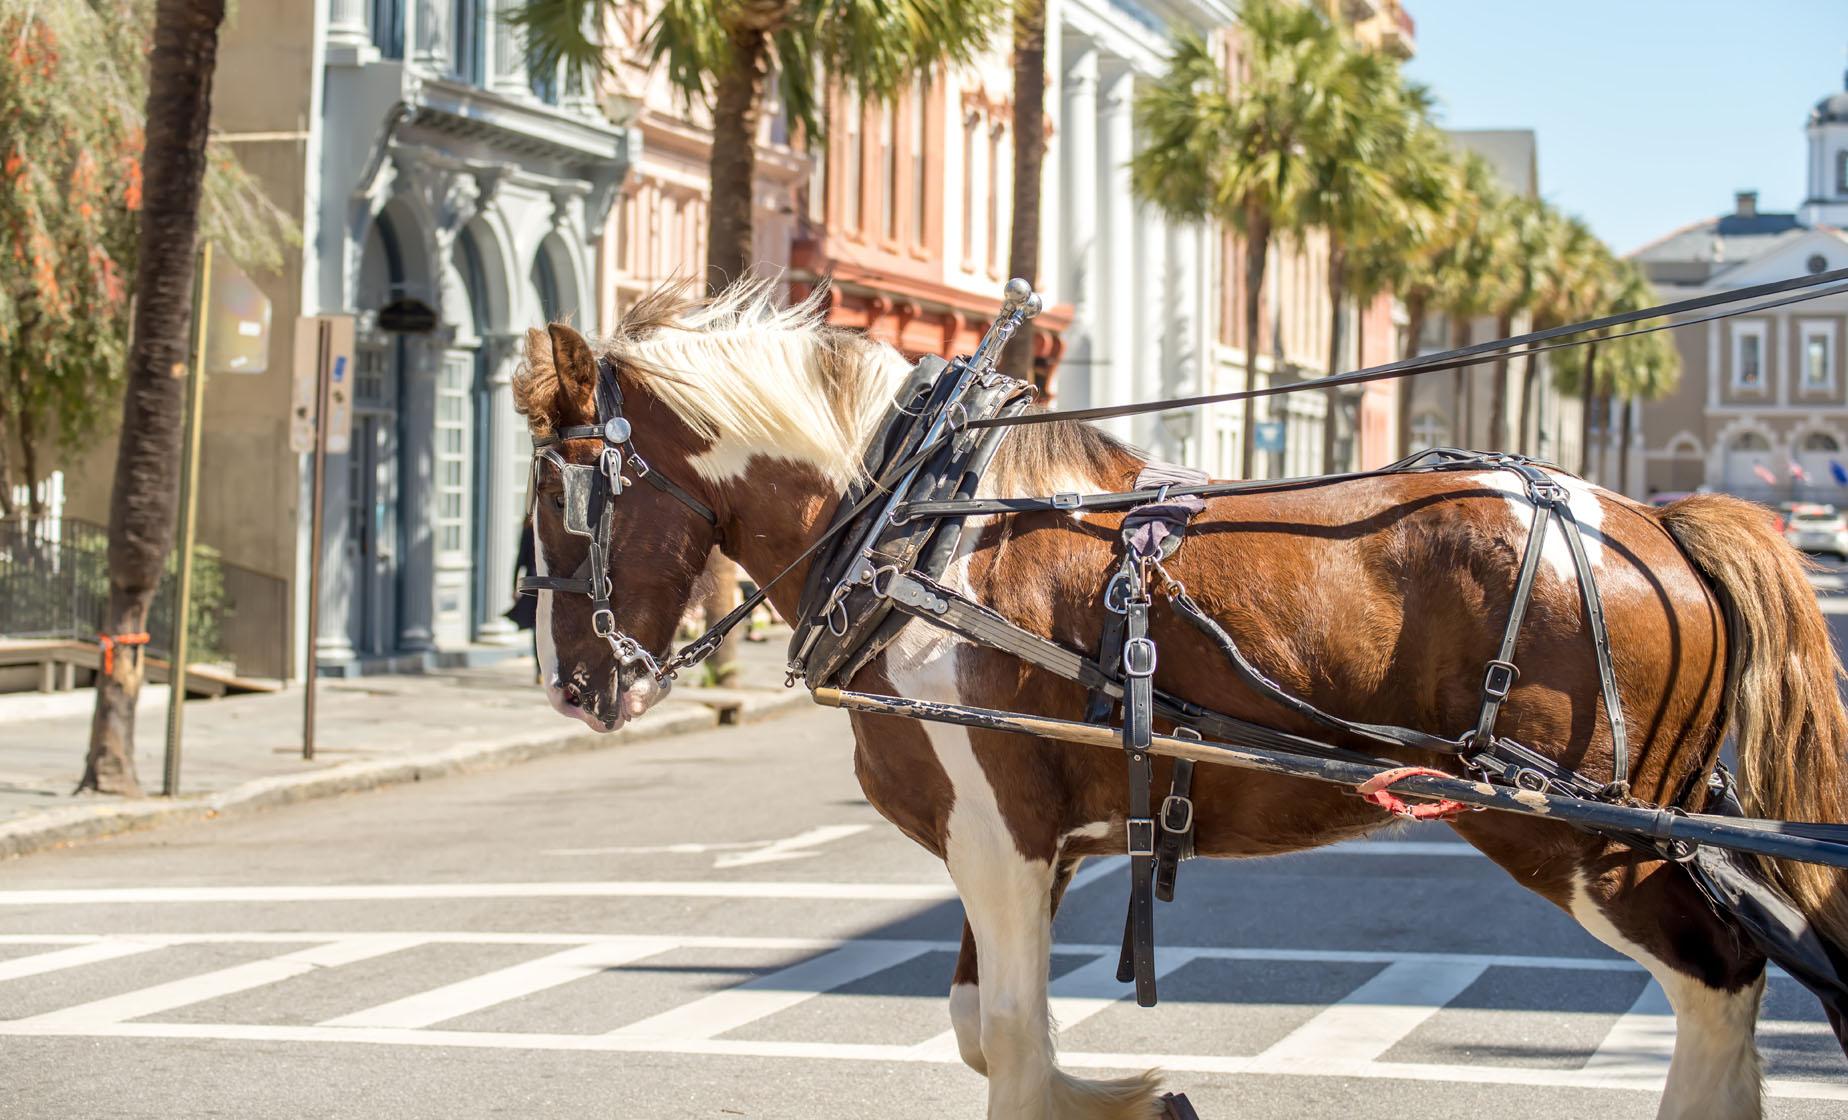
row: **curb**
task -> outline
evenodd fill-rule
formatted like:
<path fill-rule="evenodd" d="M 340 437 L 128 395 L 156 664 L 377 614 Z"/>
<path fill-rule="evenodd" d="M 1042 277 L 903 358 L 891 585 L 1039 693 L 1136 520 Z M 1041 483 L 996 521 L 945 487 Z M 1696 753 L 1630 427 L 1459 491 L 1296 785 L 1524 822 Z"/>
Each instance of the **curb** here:
<path fill-rule="evenodd" d="M 222 818 L 300 802 L 372 790 L 388 786 L 495 769 L 550 756 L 605 749 L 734 724 L 754 723 L 810 704 L 808 693 L 795 690 L 715 707 L 701 703 L 697 693 L 684 696 L 686 707 L 647 722 L 633 724 L 611 735 L 582 732 L 474 743 L 395 757 L 342 763 L 312 772 L 257 779 L 215 793 L 168 802 L 157 799 L 68 806 L 0 825 L 0 860 L 91 839 L 179 823 Z"/>

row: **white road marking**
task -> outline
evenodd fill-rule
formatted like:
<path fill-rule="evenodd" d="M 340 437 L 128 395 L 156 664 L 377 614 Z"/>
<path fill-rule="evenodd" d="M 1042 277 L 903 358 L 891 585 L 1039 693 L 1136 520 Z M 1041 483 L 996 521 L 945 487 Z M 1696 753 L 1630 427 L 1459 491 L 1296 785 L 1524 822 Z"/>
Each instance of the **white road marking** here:
<path fill-rule="evenodd" d="M 925 951 L 916 942 L 850 941 L 833 951 L 615 1030 L 612 1035 L 630 1038 L 710 1039 L 793 1006 L 823 992 L 829 991 L 919 956 Z"/>
<path fill-rule="evenodd" d="M 726 868 L 812 857 L 819 854 L 812 848 L 870 830 L 870 824 L 820 826 L 791 837 L 771 841 L 697 842 L 656 845 L 553 849 L 544 851 L 544 855 L 569 857 L 622 855 L 745 853 L 741 856 L 724 855 L 715 861 L 714 868 Z"/>
<path fill-rule="evenodd" d="M 1267 1070 L 1324 1062 L 1333 1054 L 1345 1061 L 1369 1062 L 1378 1058 L 1473 983 L 1484 972 L 1484 967 L 1428 961 L 1402 961 L 1391 965 L 1257 1056 L 1255 1064 Z"/>
<path fill-rule="evenodd" d="M 1068 895 L 1092 885 L 1100 879 L 1121 873 L 1128 861 L 1127 856 L 1114 856 L 1087 860 L 1073 877 L 1065 890 Z"/>
<path fill-rule="evenodd" d="M 872 901 L 938 901 L 956 898 L 954 887 L 946 884 L 773 881 L 599 881 L 567 882 L 310 885 L 48 889 L 0 891 L 0 906 L 117 905 L 171 903 L 318 902 L 452 899 L 592 897 L 778 899 Z"/>
<path fill-rule="evenodd" d="M 16 1027 L 65 1027 L 79 1030 L 127 1021 L 271 984 L 317 969 L 336 967 L 414 946 L 420 939 L 407 935 L 384 935 L 368 938 L 350 938 L 262 960 L 250 962 L 13 1021 Z"/>
<path fill-rule="evenodd" d="M 0 981 L 22 978 L 141 953 L 163 947 L 157 943 L 122 940 L 92 942 L 63 949 L 0 962 Z"/>
<path fill-rule="evenodd" d="M 717 870 L 797 859 L 810 858 L 820 854 L 815 848 L 868 830 L 872 826 L 867 824 L 822 826 L 733 855 L 721 855 L 713 864 Z"/>
<path fill-rule="evenodd" d="M 579 946 L 322 1022 L 321 1026 L 421 1028 L 434 1025 L 676 948 L 676 942 L 666 939 L 640 939 L 617 944 L 602 942 Z"/>
<path fill-rule="evenodd" d="M 49 945 L 61 949 L 9 963 L 43 960 L 77 949 L 93 949 L 102 961 L 120 953 L 177 945 L 214 943 L 285 944 L 316 943 L 314 947 L 25 1019 L 0 1022 L 0 1036 L 187 1039 L 639 1053 L 946 1064 L 959 1061 L 953 1045 L 771 1041 L 714 1037 L 853 980 L 931 951 L 954 951 L 955 941 L 838 941 L 810 938 L 451 932 L 198 932 L 120 936 L 92 934 L 0 934 L 0 945 Z M 402 948 L 432 943 L 527 944 L 565 949 L 531 963 L 540 972 L 564 972 L 566 953 L 583 952 L 577 963 L 632 961 L 670 947 L 820 950 L 822 956 L 607 1035 L 442 1030 L 388 1025 L 311 1026 L 125 1021 Z M 1390 967 L 1262 1055 L 1065 1053 L 1061 1061 L 1070 1068 L 1138 1070 L 1156 1065 L 1174 1072 L 1261 1073 L 1316 1077 L 1355 1077 L 1564 1088 L 1660 1091 L 1662 1078 L 1616 1060 L 1642 1038 L 1645 1050 L 1656 1046 L 1640 1018 L 1662 1009 L 1642 998 L 1584 1069 L 1563 1069 L 1379 1061 L 1379 1055 L 1450 1001 L 1487 966 L 1641 973 L 1635 963 L 1621 959 L 1177 946 L 1162 950 L 1157 969 L 1168 973 L 1184 959 L 1386 963 Z M 1095 958 L 1053 987 L 1067 1023 L 1075 1022 L 1110 994 L 1104 966 L 1114 961 L 1116 945 L 1065 944 L 1057 950 Z M 469 981 L 434 991 L 450 993 L 448 1007 L 490 1006 L 540 988 L 508 981 L 523 965 L 478 977 L 473 999 L 460 998 Z M 1848 1081 L 1772 1078 L 1767 1087 L 1772 1096 L 1848 1101 Z M 1807 1021 L 1773 1021 L 1767 1031 L 1827 1037 L 1826 1027 Z"/>
<path fill-rule="evenodd" d="M 1663 988 L 1652 979 L 1626 1014 L 1620 1017 L 1584 1067 L 1600 1076 L 1633 1078 L 1643 1085 L 1660 1085 L 1668 1072 L 1676 1035 L 1674 1014 Z"/>

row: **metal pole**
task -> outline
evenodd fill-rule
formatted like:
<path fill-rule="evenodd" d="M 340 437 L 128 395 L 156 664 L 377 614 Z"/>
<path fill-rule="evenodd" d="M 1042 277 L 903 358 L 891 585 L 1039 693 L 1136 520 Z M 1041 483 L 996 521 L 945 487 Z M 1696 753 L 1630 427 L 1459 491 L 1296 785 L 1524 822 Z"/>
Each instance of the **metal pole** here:
<path fill-rule="evenodd" d="M 330 410 L 332 327 L 324 318 L 317 322 L 316 368 L 317 399 L 312 461 L 311 534 L 309 567 L 302 759 L 311 761 L 314 757 L 318 660 L 316 650 L 319 623 L 320 583 L 324 527 L 324 495 L 327 449 L 327 429 Z"/>
<path fill-rule="evenodd" d="M 196 533 L 197 475 L 202 432 L 202 407 L 204 391 L 213 251 L 209 240 L 200 247 L 195 278 L 192 331 L 192 361 L 187 390 L 187 402 L 180 487 L 177 575 L 170 668 L 170 688 L 163 773 L 163 795 L 170 797 L 179 796 L 184 706 L 188 660 L 188 634 L 192 581 L 192 564 Z"/>

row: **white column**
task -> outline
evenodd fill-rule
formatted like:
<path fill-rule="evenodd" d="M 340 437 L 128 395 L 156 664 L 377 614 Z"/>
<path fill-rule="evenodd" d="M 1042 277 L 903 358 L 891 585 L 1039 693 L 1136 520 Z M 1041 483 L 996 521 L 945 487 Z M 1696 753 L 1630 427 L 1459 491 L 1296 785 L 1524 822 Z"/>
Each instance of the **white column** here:
<path fill-rule="evenodd" d="M 521 487 L 525 480 L 525 462 L 511 462 L 517 439 L 527 431 L 524 419 L 515 411 L 511 387 L 511 377 L 517 365 L 522 335 L 498 336 L 483 343 L 489 347 L 484 438 L 479 452 L 486 459 L 477 475 L 485 479 L 487 492 L 479 506 L 486 554 L 482 557 L 484 594 L 477 629 L 478 639 L 490 643 L 514 643 L 519 639 L 516 627 L 503 616 L 512 603 L 515 559 L 523 518 Z"/>
<path fill-rule="evenodd" d="M 1167 244 L 1165 222 L 1152 206 L 1136 207 L 1134 283 L 1132 289 L 1137 305 L 1135 320 L 1136 340 L 1127 400 L 1158 400 L 1173 394 L 1168 391 L 1177 371 L 1171 359 L 1171 337 L 1178 325 L 1168 282 Z M 1175 451 L 1157 414 L 1147 414 L 1134 418 L 1131 426 L 1135 443 L 1170 458 Z"/>
<path fill-rule="evenodd" d="M 1065 245 L 1059 291 L 1073 303 L 1074 313 L 1057 382 L 1060 407 L 1088 407 L 1101 399 L 1099 372 L 1094 364 L 1101 352 L 1098 345 L 1100 273 L 1097 152 L 1097 111 L 1098 59 L 1090 40 L 1074 40 L 1065 53 L 1061 115 L 1057 125 L 1062 136 L 1058 182 L 1063 195 L 1058 228 L 1059 238 Z"/>
<path fill-rule="evenodd" d="M 1062 111 L 1063 40 L 1060 30 L 1056 0 L 1044 0 L 1046 9 L 1044 55 L 1046 86 L 1044 106 L 1050 127 L 1043 159 L 1040 183 L 1040 222 L 1039 289 L 1046 294 L 1048 306 L 1069 298 L 1062 284 L 1063 241 L 1060 235 L 1062 194 L 1061 165 L 1065 121 Z"/>
<path fill-rule="evenodd" d="M 326 36 L 327 62 L 331 65 L 359 65 L 378 57 L 378 51 L 373 45 L 368 20 L 366 0 L 331 0 Z"/>
<path fill-rule="evenodd" d="M 449 0 L 414 0 L 414 16 L 410 30 L 413 35 L 412 57 L 414 61 L 439 72 L 447 72 L 450 53 L 450 36 L 451 7 Z"/>
<path fill-rule="evenodd" d="M 1098 404 L 1119 404 L 1135 399 L 1136 331 L 1136 212 L 1130 189 L 1129 162 L 1133 155 L 1133 113 L 1134 74 L 1125 62 L 1114 60 L 1103 68 L 1101 93 L 1098 168 L 1103 216 L 1101 227 L 1103 282 L 1103 344 L 1095 368 L 1100 371 Z M 1116 418 L 1102 425 L 1123 439 L 1133 438 L 1129 418 Z"/>
<path fill-rule="evenodd" d="M 528 72 L 523 29 L 509 23 L 504 19 L 512 5 L 504 1 L 495 5 L 494 18 L 487 20 L 492 43 L 490 87 L 507 96 L 531 98 L 532 92 Z"/>
<path fill-rule="evenodd" d="M 400 591 L 398 599 L 398 648 L 409 652 L 435 649 L 436 540 L 437 496 L 434 484 L 437 389 L 448 330 L 405 344 L 406 366 L 401 383 L 400 421 L 403 438 L 399 509 L 403 551 L 399 569 Z"/>

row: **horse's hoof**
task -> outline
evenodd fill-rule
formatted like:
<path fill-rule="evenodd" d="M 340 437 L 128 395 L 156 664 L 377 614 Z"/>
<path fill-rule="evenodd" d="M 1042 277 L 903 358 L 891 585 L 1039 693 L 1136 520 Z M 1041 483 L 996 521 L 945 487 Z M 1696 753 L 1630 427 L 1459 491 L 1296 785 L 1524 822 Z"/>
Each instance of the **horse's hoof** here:
<path fill-rule="evenodd" d="M 1198 1114 L 1184 1094 L 1174 1093 L 1166 1093 L 1159 1099 L 1163 1106 L 1162 1120 L 1200 1120 Z"/>

